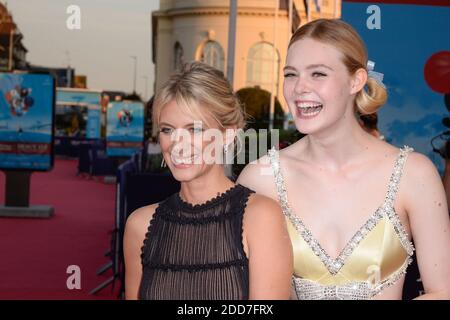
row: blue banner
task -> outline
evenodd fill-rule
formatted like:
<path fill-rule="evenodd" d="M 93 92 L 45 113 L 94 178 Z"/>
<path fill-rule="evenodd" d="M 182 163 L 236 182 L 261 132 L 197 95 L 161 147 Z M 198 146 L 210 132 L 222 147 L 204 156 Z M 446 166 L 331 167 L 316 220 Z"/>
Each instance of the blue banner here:
<path fill-rule="evenodd" d="M 432 138 L 447 130 L 442 121 L 449 113 L 444 101 L 444 95 L 450 93 L 449 77 L 450 73 L 450 38 L 449 33 L 450 7 L 447 2 L 441 0 L 427 1 L 343 1 L 342 8 L 342 19 L 352 25 L 365 41 L 368 50 L 369 60 L 375 61 L 375 71 L 384 73 L 384 82 L 388 91 L 388 102 L 379 112 L 379 129 L 389 142 L 397 146 L 408 145 L 431 158 L 437 167 L 442 171 L 444 162 L 440 155 L 434 152 L 430 142 Z M 446 139 L 438 139 L 437 149 L 443 145 Z"/>
<path fill-rule="evenodd" d="M 108 105 L 107 112 L 107 131 L 106 135 L 107 143 L 107 152 L 108 156 L 130 156 L 141 149 L 143 145 L 144 133 L 144 105 L 140 102 L 113 102 Z"/>
<path fill-rule="evenodd" d="M 53 136 L 53 123 L 55 88 L 53 77 L 47 74 L 22 74 L 0 73 L 0 169 L 9 169 L 38 170 L 50 170 L 53 165 L 53 154 L 52 150 Z"/>
<path fill-rule="evenodd" d="M 88 109 L 88 116 L 86 128 L 86 138 L 91 139 L 99 139 L 101 136 L 101 113 L 100 106 L 90 106 Z"/>

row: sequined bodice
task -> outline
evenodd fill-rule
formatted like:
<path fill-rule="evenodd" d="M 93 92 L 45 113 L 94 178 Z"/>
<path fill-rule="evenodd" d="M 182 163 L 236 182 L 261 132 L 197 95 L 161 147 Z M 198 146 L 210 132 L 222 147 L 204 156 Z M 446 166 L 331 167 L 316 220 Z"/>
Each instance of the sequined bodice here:
<path fill-rule="evenodd" d="M 298 299 L 369 299 L 380 293 L 383 289 L 401 279 L 410 263 L 414 248 L 394 208 L 394 203 L 403 170 L 408 154 L 412 149 L 404 146 L 400 151 L 395 163 L 393 172 L 390 179 L 384 203 L 374 212 L 352 237 L 335 260 L 330 257 L 298 215 L 294 214 L 289 204 L 284 179 L 281 170 L 278 151 L 274 149 L 269 150 L 269 157 L 276 183 L 279 201 L 286 218 L 294 252 L 294 266 L 293 285 Z"/>

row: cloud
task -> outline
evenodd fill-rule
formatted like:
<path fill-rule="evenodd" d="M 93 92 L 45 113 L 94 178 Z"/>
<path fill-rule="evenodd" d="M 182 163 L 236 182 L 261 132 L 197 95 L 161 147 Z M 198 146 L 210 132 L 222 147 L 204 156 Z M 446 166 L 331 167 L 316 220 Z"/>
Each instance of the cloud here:
<path fill-rule="evenodd" d="M 406 141 L 410 141 L 416 139 L 428 139 L 432 136 L 444 129 L 441 123 L 441 116 L 436 114 L 429 114 L 415 121 L 411 121 L 395 120 L 387 125 L 387 136 L 392 138 L 396 143 L 400 145 L 405 144 Z"/>

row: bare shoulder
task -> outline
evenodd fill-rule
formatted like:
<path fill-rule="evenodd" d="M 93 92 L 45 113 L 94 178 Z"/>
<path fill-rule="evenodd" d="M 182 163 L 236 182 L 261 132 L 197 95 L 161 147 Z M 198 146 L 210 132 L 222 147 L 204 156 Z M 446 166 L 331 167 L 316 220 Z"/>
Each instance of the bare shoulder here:
<path fill-rule="evenodd" d="M 400 189 L 405 191 L 413 196 L 417 196 L 417 190 L 426 185 L 429 186 L 437 183 L 441 183 L 438 171 L 432 161 L 426 156 L 418 152 L 410 151 L 407 156 L 407 160 L 404 166 L 401 180 Z M 395 159 L 397 159 L 400 152 L 400 149 L 384 142 L 380 142 L 381 146 L 381 150 L 389 164 Z"/>
<path fill-rule="evenodd" d="M 437 188 L 442 187 L 443 189 L 442 181 L 436 167 L 430 159 L 426 156 L 420 153 L 416 152 L 411 152 L 408 156 L 408 158 L 404 168 L 402 180 L 406 181 L 403 184 L 406 190 L 410 192 L 412 196 L 417 196 L 417 190 L 427 187 Z"/>
<path fill-rule="evenodd" d="M 245 212 L 245 217 L 244 219 L 252 225 L 257 225 L 261 224 L 269 226 L 273 223 L 278 223 L 285 220 L 281 210 L 280 205 L 273 199 L 263 195 L 253 193 L 249 198 L 247 204 Z"/>
<path fill-rule="evenodd" d="M 128 218 L 126 224 L 126 232 L 128 235 L 132 234 L 138 236 L 145 237 L 150 221 L 153 217 L 155 211 L 158 205 L 159 204 L 150 204 L 152 205 L 145 206 L 135 210 Z"/>
<path fill-rule="evenodd" d="M 416 152 L 412 152 L 408 155 L 408 159 L 405 166 L 406 179 L 414 179 L 419 184 L 421 179 L 429 180 L 433 180 L 438 174 L 439 176 L 437 169 L 431 160 L 426 156 L 420 153 Z M 419 181 L 416 179 L 420 179 Z"/>
<path fill-rule="evenodd" d="M 277 197 L 276 196 L 276 192 L 272 168 L 268 154 L 258 159 L 247 164 L 240 174 L 236 182 L 251 189 L 257 193 L 273 198 Z"/>
<path fill-rule="evenodd" d="M 405 201 L 405 205 L 409 214 L 424 214 L 431 211 L 429 210 L 414 210 L 414 207 L 418 207 L 418 204 L 426 203 L 426 205 L 430 210 L 432 206 L 437 205 L 441 208 L 445 203 L 445 193 L 442 180 L 437 169 L 431 160 L 426 156 L 417 152 L 411 152 L 405 165 L 401 185 L 401 189 L 404 192 L 400 195 Z"/>
<path fill-rule="evenodd" d="M 271 167 L 270 160 L 268 155 L 266 155 L 262 157 L 247 164 L 244 168 L 240 174 L 238 178 L 238 182 L 240 182 L 246 180 L 253 180 L 257 179 L 261 177 L 267 176 L 266 172 L 267 174 L 268 172 L 271 177 Z"/>

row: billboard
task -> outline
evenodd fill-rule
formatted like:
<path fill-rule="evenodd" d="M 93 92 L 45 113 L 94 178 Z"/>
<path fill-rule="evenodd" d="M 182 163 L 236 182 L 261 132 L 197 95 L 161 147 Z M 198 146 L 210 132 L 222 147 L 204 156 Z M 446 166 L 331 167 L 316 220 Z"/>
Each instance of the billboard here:
<path fill-rule="evenodd" d="M 98 91 L 92 91 L 80 89 L 73 89 L 57 88 L 57 105 L 82 106 L 86 106 L 88 110 L 87 113 L 86 138 L 91 139 L 99 139 L 101 135 L 101 108 L 100 104 L 101 98 L 101 93 Z"/>
<path fill-rule="evenodd" d="M 144 133 L 144 105 L 140 102 L 131 102 L 124 101 L 120 102 L 113 102 L 108 104 L 107 113 L 107 128 L 106 132 L 107 146 L 107 152 L 108 156 L 130 156 L 141 149 L 143 145 Z"/>
<path fill-rule="evenodd" d="M 397 146 L 409 145 L 417 151 L 427 155 L 442 173 L 444 162 L 440 155 L 434 152 L 430 142 L 435 137 L 448 129 L 443 125 L 443 119 L 450 114 L 445 103 L 445 95 L 450 93 L 450 39 L 449 32 L 450 10 L 450 0 L 388 0 L 370 1 L 344 0 L 342 4 L 342 19 L 352 25 L 358 32 L 366 43 L 369 59 L 375 62 L 375 71 L 384 73 L 384 82 L 388 91 L 388 102 L 379 112 L 379 129 L 389 142 Z"/>
<path fill-rule="evenodd" d="M 54 78 L 48 74 L 29 74 L 0 73 L 0 169 L 13 169 L 47 171 L 53 167 L 53 137 L 55 94 L 55 87 Z"/>

